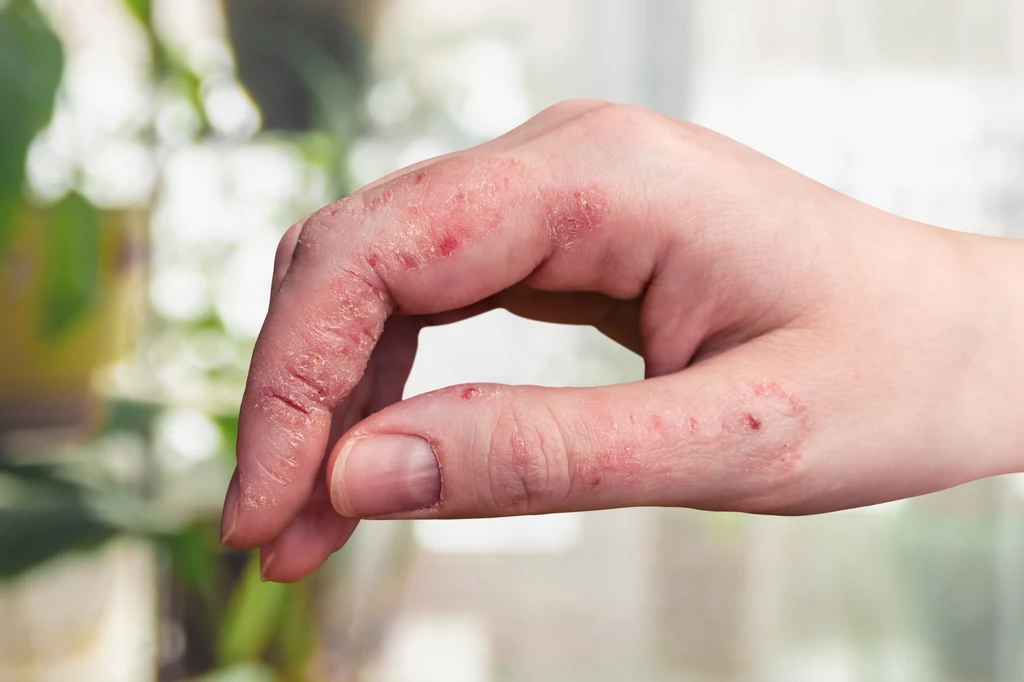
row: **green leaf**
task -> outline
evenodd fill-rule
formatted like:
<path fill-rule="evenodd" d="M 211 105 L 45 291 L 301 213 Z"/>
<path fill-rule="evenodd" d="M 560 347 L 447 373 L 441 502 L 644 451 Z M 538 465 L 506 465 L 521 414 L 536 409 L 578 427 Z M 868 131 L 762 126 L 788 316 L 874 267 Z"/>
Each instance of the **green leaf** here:
<path fill-rule="evenodd" d="M 261 581 L 258 553 L 254 552 L 231 598 L 222 626 L 218 644 L 218 652 L 221 665 L 228 665 L 258 660 L 267 649 L 275 632 L 279 626 L 282 609 L 288 590 L 288 585 Z"/>
<path fill-rule="evenodd" d="M 302 680 L 306 678 L 311 656 L 314 652 L 316 631 L 315 624 L 316 620 L 309 593 L 310 581 L 289 585 L 289 593 L 285 602 L 281 619 L 279 645 L 283 668 L 289 680 Z"/>
<path fill-rule="evenodd" d="M 41 332 L 44 338 L 56 338 L 73 326 L 98 298 L 100 257 L 101 221 L 100 212 L 79 194 L 72 194 L 52 209 L 45 225 L 42 298 L 41 305 Z"/>
<path fill-rule="evenodd" d="M 87 550 L 98 546 L 113 536 L 116 531 L 108 525 L 94 518 L 84 506 L 69 505 L 40 509 L 0 509 L 0 579 L 9 579 L 67 552 Z"/>
<path fill-rule="evenodd" d="M 141 435 L 147 438 L 155 421 L 165 407 L 155 402 L 145 402 L 131 399 L 111 398 L 106 405 L 104 430 L 108 432 L 122 431 Z"/>
<path fill-rule="evenodd" d="M 84 489 L 78 484 L 68 479 L 58 467 L 48 464 L 26 463 L 16 463 L 0 458 L 0 481 L 11 481 L 37 504 L 45 504 L 47 500 L 54 499 L 67 503 L 71 501 L 80 501 L 83 497 Z"/>
<path fill-rule="evenodd" d="M 151 4 L 150 0 L 125 0 L 125 4 L 133 16 L 148 30 L 151 26 Z"/>
<path fill-rule="evenodd" d="M 13 228 L 14 209 L 19 203 L 24 179 L 26 155 L 34 137 L 50 120 L 63 66 L 63 52 L 59 41 L 32 0 L 11 0 L 0 13 L 0 103 L 0 153 L 0 265 L 3 261 Z"/>
<path fill-rule="evenodd" d="M 171 561 L 174 575 L 180 578 L 184 584 L 199 596 L 208 609 L 207 616 L 213 616 L 218 598 L 216 587 L 221 550 L 218 539 L 207 526 L 199 525 L 183 529 L 179 532 L 161 537 L 162 544 L 167 548 Z"/>

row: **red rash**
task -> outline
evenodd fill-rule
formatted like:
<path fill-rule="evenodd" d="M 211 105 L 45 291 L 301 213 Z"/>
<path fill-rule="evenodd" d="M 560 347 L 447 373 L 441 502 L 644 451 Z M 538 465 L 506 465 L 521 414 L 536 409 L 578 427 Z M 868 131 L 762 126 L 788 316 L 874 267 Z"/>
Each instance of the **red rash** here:
<path fill-rule="evenodd" d="M 722 476 L 732 471 L 762 472 L 766 475 L 788 474 L 798 465 L 801 455 L 800 448 L 808 432 L 807 408 L 790 393 L 772 382 L 753 382 L 740 385 L 733 397 L 718 403 L 679 404 L 673 411 L 649 415 L 646 419 L 632 419 L 630 414 L 616 415 L 597 406 L 591 411 L 591 419 L 602 447 L 596 454 L 573 457 L 573 480 L 581 489 L 589 491 L 597 488 L 641 484 L 651 476 L 683 474 L 691 478 Z M 711 455 L 723 451 L 731 454 L 724 458 Z"/>
<path fill-rule="evenodd" d="M 620 451 L 610 451 L 596 452 L 593 458 L 579 463 L 576 473 L 580 482 L 585 489 L 592 490 L 600 486 L 607 476 L 622 483 L 635 483 L 641 479 L 645 464 L 644 460 L 633 446 L 627 446 Z"/>
<path fill-rule="evenodd" d="M 699 431 L 699 422 L 695 417 L 691 416 L 688 420 L 688 431 L 691 436 L 696 435 Z"/>
<path fill-rule="evenodd" d="M 337 203 L 328 209 L 327 216 L 363 225 L 370 221 L 391 223 L 363 257 L 371 267 L 408 271 L 451 256 L 466 246 L 481 240 L 501 227 L 509 212 L 536 205 L 541 213 L 536 219 L 542 220 L 554 244 L 563 248 L 579 243 L 607 220 L 610 205 L 605 192 L 596 186 L 541 187 L 533 197 L 529 188 L 536 186 L 531 170 L 518 160 L 506 158 L 488 159 L 465 157 L 440 162 L 431 168 L 403 176 Z"/>
<path fill-rule="evenodd" d="M 444 233 L 437 239 L 436 250 L 442 257 L 446 257 L 452 255 L 460 245 L 458 240 L 452 233 Z"/>
<path fill-rule="evenodd" d="M 587 187 L 568 192 L 545 189 L 540 193 L 545 210 L 545 221 L 555 243 L 563 247 L 574 245 L 586 237 L 606 220 L 609 212 L 607 197 L 603 191 L 595 187 Z"/>
<path fill-rule="evenodd" d="M 753 397 L 743 401 L 749 407 L 761 408 L 757 415 L 751 411 L 743 412 L 738 421 L 737 435 L 746 434 L 750 440 L 745 456 L 751 466 L 772 469 L 787 473 L 792 471 L 801 457 L 800 446 L 808 433 L 808 421 L 807 408 L 795 398 L 793 394 L 781 388 L 776 382 L 760 381 L 751 383 L 748 389 Z"/>
<path fill-rule="evenodd" d="M 398 226 L 394 233 L 380 239 L 366 259 L 375 268 L 382 266 L 399 270 L 414 270 L 434 260 L 449 257 L 468 243 L 478 241 L 498 228 L 505 219 L 508 207 L 519 203 L 522 198 L 512 193 L 513 179 L 518 186 L 529 186 L 528 174 L 518 161 L 511 159 L 490 159 L 459 158 L 439 163 L 429 171 L 421 171 L 401 177 L 363 194 L 363 222 L 372 218 L 393 221 Z"/>

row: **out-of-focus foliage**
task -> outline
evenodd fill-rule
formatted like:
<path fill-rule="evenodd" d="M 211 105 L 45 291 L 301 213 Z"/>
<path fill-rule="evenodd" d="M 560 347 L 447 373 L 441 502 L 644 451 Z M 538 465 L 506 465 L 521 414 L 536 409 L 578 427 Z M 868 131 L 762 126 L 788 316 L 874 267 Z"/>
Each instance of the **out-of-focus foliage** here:
<path fill-rule="evenodd" d="M 45 336 L 57 336 L 93 303 L 98 288 L 101 250 L 100 245 L 101 218 L 95 208 L 79 194 L 71 193 L 50 211 L 50 219 L 44 224 L 46 249 L 44 253 L 43 274 L 42 331 Z"/>
<path fill-rule="evenodd" d="M 0 571 L 0 580 L 12 578 L 40 563 L 67 552 L 84 550 L 96 547 L 113 536 L 116 530 L 112 525 L 98 517 L 85 501 L 82 488 L 63 478 L 60 470 L 49 465 L 12 465 L 0 459 L 0 485 L 14 497 L 8 505 L 0 506 Z"/>
<path fill-rule="evenodd" d="M 0 109 L 0 263 L 3 262 L 13 223 L 13 216 L 21 199 L 25 168 L 25 159 L 30 145 L 37 132 L 49 121 L 62 71 L 62 46 L 32 0 L 12 0 L 0 13 L 0 101 L 5 103 Z"/>
<path fill-rule="evenodd" d="M 104 410 L 86 424 L 93 440 L 54 444 L 5 439 L 5 428 L 29 426 L 19 414 L 0 415 L 0 580 L 16 581 L 36 567 L 67 554 L 93 549 L 120 535 L 149 540 L 165 564 L 162 611 L 183 631 L 186 646 L 176 658 L 161 663 L 161 679 L 179 679 L 203 673 L 208 681 L 305 680 L 318 634 L 314 606 L 317 580 L 295 585 L 273 585 L 260 581 L 258 553 L 224 550 L 219 543 L 219 507 L 233 459 L 238 420 L 235 409 L 253 339 L 226 324 L 222 310 L 212 306 L 199 316 L 177 319 L 153 308 L 146 316 L 142 347 L 124 365 L 132 380 L 105 381 Z M 27 155 L 56 119 L 54 106 L 76 106 L 61 87 L 67 52 L 35 0 L 0 2 L 0 124 L 0 297 L 10 304 L 0 359 L 0 403 L 12 405 L 29 396 L 29 417 L 67 396 L 94 391 L 91 378 L 115 345 L 110 323 L 126 317 L 125 309 L 112 310 L 112 275 L 142 251 L 113 233 L 124 230 L 123 209 L 98 208 L 77 157 L 62 195 L 36 196 L 28 186 Z M 119 141 L 147 148 L 156 166 L 151 196 L 132 206 L 133 218 L 152 219 L 167 199 L 165 175 L 169 161 L 196 152 L 217 157 L 261 144 L 291 153 L 307 172 L 322 178 L 322 195 L 335 196 L 348 190 L 346 151 L 359 130 L 368 19 L 377 12 L 370 4 L 320 2 L 225 2 L 223 20 L 230 34 L 220 66 L 204 71 L 156 24 L 153 0 L 123 0 L 123 7 L 138 25 L 150 58 L 141 85 L 154 107 L 140 112 Z M 173 225 L 160 233 L 171 240 L 153 244 L 153 274 L 172 257 L 205 266 L 210 288 L 246 235 L 201 244 L 171 243 L 178 236 Z M 219 87 L 256 100 L 265 125 L 262 134 L 255 123 L 240 132 L 225 130 L 211 114 L 211 91 Z M 171 416 L 178 414 L 205 428 L 210 451 L 175 460 Z M 186 134 L 170 139 L 160 127 L 161 109 L 169 100 L 188 121 Z M 290 216 L 311 210 L 310 198 L 295 197 L 288 206 L 272 208 L 282 232 Z M 167 390 L 166 374 L 209 390 L 185 397 Z M 192 381 L 175 373 L 186 355 L 203 373 Z M 281 90 L 294 86 L 301 91 L 296 98 Z M 142 294 L 141 280 L 131 283 Z"/>
<path fill-rule="evenodd" d="M 4 264 L 16 229 L 23 226 L 20 217 L 24 201 L 26 158 L 34 137 L 50 121 L 63 69 L 63 48 L 33 0 L 13 0 L 0 13 L 0 101 L 8 103 L 0 109 L 0 265 Z M 98 292 L 101 220 L 97 210 L 80 195 L 73 193 L 45 213 L 41 227 L 43 286 L 40 295 L 40 333 L 45 338 L 59 336 L 93 303 Z"/>

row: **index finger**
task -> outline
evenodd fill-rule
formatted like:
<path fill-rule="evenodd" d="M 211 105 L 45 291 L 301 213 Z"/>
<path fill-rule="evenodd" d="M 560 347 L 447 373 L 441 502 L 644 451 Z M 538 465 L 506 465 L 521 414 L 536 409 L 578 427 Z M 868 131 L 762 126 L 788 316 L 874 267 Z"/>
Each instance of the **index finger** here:
<path fill-rule="evenodd" d="M 397 311 L 408 314 L 436 313 L 471 305 L 526 279 L 543 288 L 599 291 L 622 298 L 639 297 L 653 269 L 658 245 L 636 238 L 635 230 L 649 214 L 647 208 L 616 195 L 629 191 L 599 178 L 585 160 L 567 151 L 581 147 L 577 128 L 551 141 L 567 152 L 552 159 L 547 147 L 524 145 L 514 152 L 453 157 L 368 190 L 314 213 L 305 224 L 289 270 L 275 296 L 256 346 L 240 414 L 237 487 L 230 541 L 235 546 L 253 546 L 274 538 L 307 500 L 327 445 L 331 410 L 357 385 L 387 317 Z M 612 261 L 618 257 L 628 264 L 628 276 Z"/>

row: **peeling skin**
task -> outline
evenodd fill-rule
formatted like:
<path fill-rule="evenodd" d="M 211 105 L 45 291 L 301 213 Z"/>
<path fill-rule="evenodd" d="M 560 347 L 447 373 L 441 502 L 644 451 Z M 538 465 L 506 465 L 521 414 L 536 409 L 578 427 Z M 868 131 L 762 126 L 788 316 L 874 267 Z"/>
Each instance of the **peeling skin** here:
<path fill-rule="evenodd" d="M 542 203 L 545 208 L 545 221 L 554 243 L 562 248 L 568 248 L 583 240 L 606 220 L 609 212 L 609 205 L 606 194 L 601 190 L 592 186 L 567 192 L 548 189 L 541 190 Z"/>
<path fill-rule="evenodd" d="M 371 269 L 380 273 L 398 273 L 411 271 L 448 257 L 498 230 L 508 217 L 508 212 L 522 206 L 538 206 L 542 212 L 541 218 L 556 248 L 568 248 L 582 241 L 608 218 L 610 208 L 606 193 L 597 186 L 564 187 L 540 186 L 537 197 L 526 195 L 521 188 L 538 186 L 534 172 L 517 159 L 463 157 L 445 161 L 432 168 L 401 177 L 333 204 L 316 222 L 358 226 L 385 221 L 399 227 L 379 231 L 362 256 Z"/>
<path fill-rule="evenodd" d="M 623 413 L 604 401 L 588 404 L 579 423 L 558 425 L 572 436 L 564 440 L 550 436 L 543 417 L 525 409 L 516 419 L 502 419 L 495 425 L 481 425 L 491 436 L 490 451 L 498 456 L 481 456 L 479 462 L 495 508 L 503 513 L 526 513 L 581 494 L 597 508 L 626 503 L 635 498 L 656 499 L 659 504 L 718 509 L 724 500 L 734 506 L 765 504 L 764 490 L 779 490 L 791 483 L 801 461 L 801 447 L 808 434 L 808 410 L 795 395 L 771 381 L 742 382 L 719 394 L 684 397 L 663 393 Z M 499 391 L 520 390 L 487 384 L 455 386 L 432 395 L 449 397 L 456 404 L 466 400 L 495 399 Z M 661 497 L 651 498 L 650 491 L 657 491 Z"/>
<path fill-rule="evenodd" d="M 662 475 L 678 480 L 722 479 L 735 486 L 770 478 L 777 481 L 793 474 L 801 459 L 801 445 L 808 433 L 807 408 L 791 393 L 771 381 L 757 381 L 739 385 L 730 399 L 713 403 L 680 406 L 672 411 L 660 411 L 641 420 L 595 411 L 593 417 L 595 449 L 572 457 L 570 472 L 573 484 L 586 492 L 604 488 L 619 490 L 632 486 L 645 485 Z M 740 480 L 735 478 L 738 473 L 749 475 Z"/>
<path fill-rule="evenodd" d="M 518 160 L 509 158 L 486 159 L 472 158 L 457 158 L 441 163 L 430 172 L 420 171 L 410 176 L 404 176 L 369 191 L 363 196 L 364 212 L 360 219 L 394 220 L 402 227 L 382 231 L 364 258 L 373 268 L 401 272 L 420 268 L 427 264 L 450 256 L 467 244 L 477 242 L 500 227 L 506 217 L 507 209 L 523 199 L 512 188 L 516 186 L 529 186 L 530 173 Z"/>
<path fill-rule="evenodd" d="M 271 344 L 288 349 L 285 358 L 270 363 L 254 358 L 253 366 L 263 368 L 258 376 L 250 378 L 248 399 L 252 408 L 265 414 L 266 446 L 260 464 L 267 469 L 271 479 L 286 484 L 294 480 L 293 465 L 301 457 L 311 458 L 320 445 L 304 439 L 303 434 L 328 434 L 331 410 L 357 386 L 389 314 L 397 308 L 388 287 L 400 277 L 450 258 L 506 228 L 507 220 L 522 220 L 524 234 L 531 228 L 534 236 L 550 236 L 552 252 L 581 242 L 608 219 L 609 205 L 605 192 L 598 187 L 538 182 L 538 171 L 520 160 L 502 157 L 457 157 L 360 192 L 336 202 L 309 217 L 299 235 L 292 262 L 297 272 L 315 273 L 303 294 L 301 317 L 279 306 L 277 314 L 289 319 L 287 325 L 278 324 Z M 459 397 L 463 400 L 475 399 L 480 389 L 467 386 Z M 287 275 L 278 292 L 283 295 L 291 284 Z M 253 494 L 250 499 L 267 498 L 266 490 Z"/>
<path fill-rule="evenodd" d="M 306 434 L 328 433 L 332 410 L 358 383 L 364 371 L 370 352 L 380 336 L 388 310 L 388 303 L 378 289 L 351 271 L 345 270 L 333 276 L 310 303 L 302 324 L 290 328 L 289 350 L 280 364 L 252 380 L 254 408 L 264 413 L 267 422 L 277 427 L 264 433 L 266 455 L 254 465 L 262 467 L 271 481 L 286 487 L 293 480 L 308 449 Z M 249 493 L 243 487 L 242 494 L 250 500 L 269 500 L 270 492 L 265 488 Z M 242 483 L 252 482 L 252 477 L 242 477 Z M 253 366 L 266 366 L 255 358 Z M 259 348 L 258 353 L 268 352 Z"/>
<path fill-rule="evenodd" d="M 646 466 L 644 459 L 636 446 L 626 445 L 620 450 L 604 450 L 596 452 L 592 457 L 584 459 L 578 463 L 575 474 L 576 479 L 585 490 L 594 490 L 607 481 L 614 481 L 616 485 L 628 484 L 633 485 L 640 481 Z"/>

